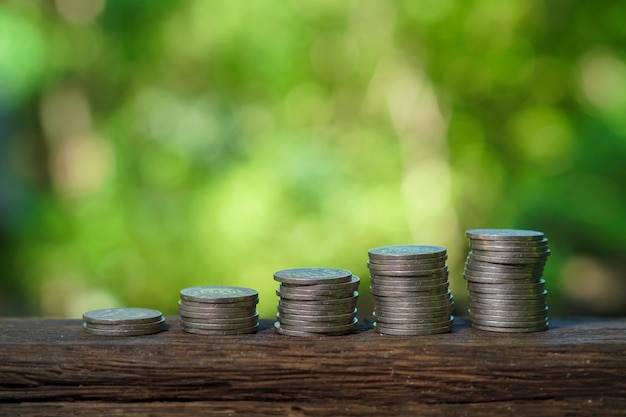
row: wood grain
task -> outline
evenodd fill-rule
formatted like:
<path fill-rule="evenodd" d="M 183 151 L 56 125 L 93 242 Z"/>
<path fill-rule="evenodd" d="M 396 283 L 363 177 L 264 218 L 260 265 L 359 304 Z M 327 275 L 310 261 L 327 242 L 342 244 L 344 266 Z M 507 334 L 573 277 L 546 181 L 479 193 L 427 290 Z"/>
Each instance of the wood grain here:
<path fill-rule="evenodd" d="M 423 413 L 435 415 L 489 415 L 515 412 L 524 415 L 563 415 L 567 413 L 597 415 L 619 415 L 626 403 L 626 319 L 554 319 L 549 331 L 529 334 L 499 334 L 470 329 L 466 319 L 457 319 L 452 334 L 414 337 L 393 337 L 377 335 L 366 320 L 355 334 L 340 337 L 292 338 L 275 334 L 269 320 L 263 320 L 261 330 L 255 335 L 214 337 L 188 334 L 181 331 L 177 318 L 168 318 L 169 330 L 156 335 L 121 338 L 110 338 L 84 333 L 80 320 L 2 318 L 0 322 L 0 415 L 102 415 L 104 407 L 107 415 L 187 415 L 210 411 L 210 415 L 224 415 L 233 412 L 255 415 L 395 415 L 402 412 Z"/>

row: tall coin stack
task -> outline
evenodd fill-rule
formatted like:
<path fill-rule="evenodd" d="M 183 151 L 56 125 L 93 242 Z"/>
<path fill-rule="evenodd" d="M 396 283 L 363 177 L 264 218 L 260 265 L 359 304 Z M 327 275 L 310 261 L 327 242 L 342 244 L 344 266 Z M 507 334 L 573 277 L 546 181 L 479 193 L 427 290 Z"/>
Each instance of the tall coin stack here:
<path fill-rule="evenodd" d="M 447 252 L 445 247 L 426 245 L 395 245 L 370 249 L 368 267 L 370 271 L 371 289 L 375 303 L 375 319 L 374 328 L 379 334 L 394 335 L 423 335 L 450 332 L 453 321 L 452 311 L 453 307 L 453 298 L 448 288 Z"/>
<path fill-rule="evenodd" d="M 470 241 L 470 250 L 467 257 L 464 275 L 469 291 L 469 315 L 472 327 L 483 330 L 498 332 L 532 332 L 546 330 L 548 326 L 545 282 L 542 278 L 543 270 L 550 252 L 547 240 L 542 232 L 529 230 L 501 229 L 476 229 L 465 232 Z"/>
<path fill-rule="evenodd" d="M 258 314 L 256 307 L 258 300 L 258 293 L 255 289 L 231 286 L 199 286 L 184 289 L 180 291 L 180 300 L 178 305 L 181 327 L 184 332 L 208 335 L 232 335 L 252 333 L 256 332 L 258 328 Z"/>
<path fill-rule="evenodd" d="M 279 296 L 277 319 L 274 326 L 277 333 L 290 336 L 298 336 L 343 335 L 353 332 L 357 322 L 356 313 L 357 291 L 360 279 L 347 270 L 331 268 L 295 268 L 276 271 L 273 278 L 280 283 L 275 293 Z"/>
<path fill-rule="evenodd" d="M 89 333 L 108 336 L 134 336 L 152 334 L 157 333 L 163 330 L 165 325 L 165 320 L 160 311 L 142 308 L 109 308 L 89 311 L 83 314 L 84 328 Z"/>

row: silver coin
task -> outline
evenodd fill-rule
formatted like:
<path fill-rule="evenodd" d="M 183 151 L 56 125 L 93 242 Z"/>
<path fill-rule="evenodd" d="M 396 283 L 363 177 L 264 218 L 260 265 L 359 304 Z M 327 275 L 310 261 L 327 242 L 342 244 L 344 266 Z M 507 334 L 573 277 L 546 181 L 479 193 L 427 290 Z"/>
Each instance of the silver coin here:
<path fill-rule="evenodd" d="M 445 282 L 439 283 L 435 285 L 415 285 L 414 283 L 404 284 L 396 284 L 392 285 L 380 284 L 376 282 L 371 283 L 370 289 L 373 291 L 379 291 L 377 292 L 386 291 L 396 291 L 419 292 L 443 292 L 447 290 L 449 286 L 449 281 L 446 280 Z"/>
<path fill-rule="evenodd" d="M 468 308 L 468 312 L 472 311 L 471 312 L 482 315 L 486 315 L 498 317 L 520 317 L 541 316 L 545 317 L 548 312 L 548 308 L 545 304 L 528 309 L 521 309 L 513 310 L 505 308 L 491 307 L 487 308 L 483 307 L 478 307 L 474 306 Z"/>
<path fill-rule="evenodd" d="M 530 284 L 539 282 L 542 279 L 541 276 L 533 277 L 505 277 L 498 277 L 486 276 L 482 274 L 470 274 L 464 273 L 463 277 L 466 281 L 471 282 L 487 284 L 499 285 L 516 284 L 520 284 L 525 283 Z"/>
<path fill-rule="evenodd" d="M 288 316 L 281 316 L 279 313 L 275 318 L 283 325 L 294 326 L 300 328 L 313 326 L 322 328 L 335 326 L 339 326 L 346 325 L 354 323 L 354 316 L 346 319 L 338 319 L 331 321 L 320 321 L 302 320 Z"/>
<path fill-rule="evenodd" d="M 282 308 L 291 311 L 296 311 L 300 312 L 304 314 L 308 313 L 313 314 L 316 312 L 326 315 L 333 314 L 346 314 L 354 310 L 356 306 L 356 301 L 349 304 L 341 305 L 337 306 L 329 305 L 304 305 L 293 302 L 289 302 L 288 300 L 284 300 L 280 299 L 278 305 Z"/>
<path fill-rule="evenodd" d="M 375 320 L 383 325 L 395 325 L 407 325 L 411 324 L 420 325 L 431 325 L 434 323 L 442 323 L 447 322 L 452 320 L 452 314 L 442 314 L 444 315 L 429 317 L 419 317 L 415 318 L 415 317 L 409 319 L 403 318 L 374 315 Z"/>
<path fill-rule="evenodd" d="M 224 312 L 217 310 L 200 311 L 196 310 L 187 310 L 182 307 L 178 307 L 178 314 L 182 316 L 189 317 L 197 318 L 226 319 L 243 319 L 259 314 L 254 308 L 242 310 Z"/>
<path fill-rule="evenodd" d="M 384 327 L 389 329 L 408 330 L 424 330 L 433 328 L 437 328 L 445 326 L 452 326 L 454 318 L 455 317 L 451 315 L 441 320 L 433 320 L 406 322 L 397 323 L 391 322 L 384 322 L 380 320 L 376 320 L 376 322 L 379 326 Z"/>
<path fill-rule="evenodd" d="M 492 240 L 501 241 L 499 240 L 507 241 L 511 240 L 515 241 L 538 240 L 544 239 L 544 233 L 532 230 L 514 229 L 497 228 L 473 229 L 466 231 L 466 236 L 472 240 Z"/>
<path fill-rule="evenodd" d="M 279 310 L 277 316 L 282 318 L 286 318 L 292 320 L 296 320 L 308 322 L 350 322 L 354 318 L 356 313 L 356 309 L 349 313 L 342 314 L 320 315 L 299 314 L 295 314 Z"/>
<path fill-rule="evenodd" d="M 274 279 L 279 282 L 284 283 L 306 285 L 326 283 L 326 284 L 347 282 L 351 281 L 352 273 L 347 270 L 335 268 L 313 267 L 308 267 L 304 268 L 296 268 L 280 270 L 274 273 Z"/>
<path fill-rule="evenodd" d="M 542 266 L 538 268 L 520 269 L 495 268 L 491 267 L 482 267 L 474 265 L 466 265 L 464 272 L 466 274 L 475 275 L 483 277 L 502 278 L 522 278 L 542 276 L 544 267 Z"/>
<path fill-rule="evenodd" d="M 369 259 L 409 259 L 432 258 L 442 257 L 446 255 L 446 248 L 444 247 L 431 245 L 394 245 L 390 246 L 379 247 L 368 250 Z"/>
<path fill-rule="evenodd" d="M 499 251 L 483 250 L 475 248 L 472 248 L 470 252 L 471 256 L 479 255 L 483 257 L 498 259 L 523 258 L 532 258 L 533 262 L 539 258 L 547 258 L 551 252 L 549 248 L 544 251 L 539 252 L 539 251 L 532 252 L 528 251 L 524 252 L 520 251 Z"/>
<path fill-rule="evenodd" d="M 522 316 L 498 316 L 486 314 L 479 314 L 472 310 L 469 313 L 470 320 L 473 320 L 480 324 L 481 320 L 488 320 L 495 321 L 503 323 L 523 323 L 532 325 L 534 323 L 547 320 L 547 318 L 545 314 Z"/>
<path fill-rule="evenodd" d="M 229 331 L 233 331 L 252 328 L 258 324 L 258 322 L 254 321 L 250 323 L 238 323 L 234 324 L 214 323 L 204 323 L 192 322 L 181 318 L 180 321 L 181 325 L 188 329 L 212 330 Z"/>
<path fill-rule="evenodd" d="M 229 309 L 239 309 L 248 307 L 249 308 L 255 308 L 258 302 L 258 298 L 253 300 L 246 301 L 227 303 L 222 303 L 200 302 L 184 300 L 179 300 L 179 305 L 183 305 L 187 308 L 206 309 L 217 309 L 225 311 Z"/>
<path fill-rule="evenodd" d="M 509 322 L 511 321 L 504 321 L 484 319 L 480 319 L 476 317 L 470 317 L 470 321 L 472 325 L 487 326 L 497 328 L 532 328 L 536 327 L 547 326 L 547 318 L 542 318 L 541 320 L 531 321 L 522 321 L 524 320 Z"/>
<path fill-rule="evenodd" d="M 418 270 L 416 271 L 429 270 L 443 268 L 447 266 L 445 259 L 441 261 L 424 262 L 420 264 L 408 264 L 410 265 L 396 263 L 386 264 L 381 263 L 377 264 L 375 263 L 367 262 L 367 266 L 370 271 L 378 271 L 383 272 L 388 270 L 395 271 L 407 271 Z"/>
<path fill-rule="evenodd" d="M 342 332 L 322 333 L 308 332 L 297 330 L 293 328 L 287 326 L 283 326 L 278 322 L 274 322 L 274 328 L 277 333 L 283 335 L 297 337 L 315 337 L 332 336 L 336 336 L 345 335 L 353 332 L 355 329 L 350 329 Z"/>
<path fill-rule="evenodd" d="M 248 334 L 257 332 L 259 325 L 253 327 L 241 329 L 227 330 L 215 330 L 203 329 L 195 327 L 190 327 L 186 325 L 181 322 L 181 328 L 184 332 L 189 333 L 204 335 L 224 336 L 233 335 L 237 335 Z"/>
<path fill-rule="evenodd" d="M 507 285 L 496 284 L 498 285 L 480 283 L 468 282 L 467 287 L 470 292 L 477 293 L 473 295 L 481 297 L 484 294 L 491 294 L 499 296 L 502 295 L 534 296 L 542 293 L 545 289 L 545 282 L 541 283 L 533 284 L 529 286 L 513 285 L 515 284 Z"/>
<path fill-rule="evenodd" d="M 438 276 L 443 275 L 447 276 L 449 271 L 447 267 L 432 269 L 424 270 L 413 270 L 397 271 L 388 270 L 384 271 L 374 270 L 370 270 L 371 277 L 377 277 L 374 279 L 383 279 L 386 277 L 390 277 L 394 278 L 399 277 L 408 277 L 416 279 L 420 279 L 421 277 Z"/>
<path fill-rule="evenodd" d="M 531 257 L 524 258 L 510 257 L 506 258 L 502 257 L 497 257 L 485 256 L 474 253 L 471 253 L 472 259 L 485 262 L 495 263 L 507 265 L 530 264 L 534 264 L 545 265 L 545 258 L 529 258 Z"/>
<path fill-rule="evenodd" d="M 286 298 L 290 296 L 315 297 L 320 297 L 321 299 L 334 298 L 345 298 L 353 295 L 357 291 L 351 288 L 342 289 L 338 290 L 326 290 L 308 289 L 304 289 L 286 288 L 281 286 L 276 289 L 276 294 L 281 297 Z"/>
<path fill-rule="evenodd" d="M 407 291 L 403 290 L 395 291 L 388 290 L 382 291 L 372 288 L 370 292 L 375 297 L 389 298 L 389 297 L 405 299 L 414 299 L 430 301 L 439 299 L 438 296 L 442 296 L 442 298 L 448 298 L 446 295 L 449 290 L 445 287 L 434 290 L 426 291 Z"/>
<path fill-rule="evenodd" d="M 400 295 L 384 296 L 373 294 L 375 302 L 382 304 L 393 304 L 400 305 L 404 303 L 425 302 L 438 301 L 442 301 L 448 299 L 452 297 L 450 290 L 436 294 L 420 295 L 413 295 L 416 294 L 421 294 L 419 293 L 412 293 L 408 295 L 404 292 L 400 292 Z"/>
<path fill-rule="evenodd" d="M 141 308 L 109 308 L 105 309 L 101 309 L 88 311 L 83 314 L 83 320 L 88 323 L 101 324 L 125 324 L 146 323 L 158 321 L 162 319 L 162 313 L 157 310 Z"/>
<path fill-rule="evenodd" d="M 162 317 L 160 320 L 152 322 L 142 323 L 111 324 L 91 323 L 86 322 L 84 323 L 89 329 L 119 331 L 128 330 L 147 330 L 156 329 L 158 330 L 162 328 L 166 320 Z"/>
<path fill-rule="evenodd" d="M 395 329 L 382 326 L 376 321 L 373 326 L 375 331 L 380 334 L 384 335 L 405 336 L 414 336 L 429 335 L 447 333 L 451 331 L 452 326 L 443 326 L 439 328 L 430 329 L 412 330 Z"/>
<path fill-rule="evenodd" d="M 286 293 L 278 289 L 277 288 L 275 292 L 281 299 L 285 299 L 297 301 L 323 301 L 340 300 L 344 300 L 350 297 L 358 297 L 358 292 L 354 291 L 348 294 L 339 293 L 334 296 L 325 295 L 323 294 L 321 295 L 313 293 L 306 293 L 288 292 Z"/>
<path fill-rule="evenodd" d="M 404 315 L 408 316 L 411 315 L 418 315 L 445 312 L 451 312 L 451 307 L 454 303 L 450 302 L 446 302 L 437 304 L 423 304 L 425 303 L 418 304 L 408 307 L 403 307 L 385 306 L 377 305 L 374 309 L 377 314 L 390 316 L 393 315 L 397 316 Z"/>
<path fill-rule="evenodd" d="M 536 302 L 528 303 L 511 303 L 506 300 L 504 300 L 508 302 L 486 303 L 477 302 L 473 300 L 468 303 L 468 307 L 471 309 L 488 310 L 502 310 L 512 312 L 516 311 L 523 312 L 540 311 L 547 307 L 546 300 L 541 300 Z"/>
<path fill-rule="evenodd" d="M 230 317 L 226 318 L 203 315 L 202 316 L 194 315 L 196 316 L 182 315 L 184 314 L 179 315 L 180 319 L 190 323 L 204 323 L 227 324 L 237 324 L 248 323 L 252 325 L 257 321 L 259 316 L 258 312 L 253 315 L 244 317 Z"/>
<path fill-rule="evenodd" d="M 474 239 L 469 239 L 469 246 L 471 247 L 476 245 L 491 246 L 499 246 L 515 248 L 536 247 L 544 246 L 548 246 L 549 241 L 546 237 L 536 240 L 496 240 Z"/>
<path fill-rule="evenodd" d="M 358 292 L 354 292 L 352 296 L 343 298 L 327 298 L 319 300 L 295 300 L 288 298 L 281 297 L 279 301 L 283 303 L 287 303 L 296 304 L 302 306 L 309 306 L 313 307 L 318 306 L 334 306 L 338 307 L 347 305 L 351 305 L 355 304 L 358 298 Z"/>
<path fill-rule="evenodd" d="M 416 267 L 421 268 L 425 264 L 436 263 L 440 263 L 445 264 L 448 258 L 447 254 L 442 256 L 433 258 L 430 258 L 398 259 L 380 258 L 369 259 L 367 264 L 376 267 L 388 267 L 392 266 L 405 267 Z"/>
<path fill-rule="evenodd" d="M 352 323 L 347 325 L 333 326 L 321 326 L 303 325 L 293 326 L 285 324 L 280 322 L 276 322 L 280 328 L 284 330 L 293 331 L 297 331 L 311 333 L 317 333 L 331 335 L 338 335 L 345 334 L 354 330 L 358 319 L 355 318 Z"/>
<path fill-rule="evenodd" d="M 445 305 L 447 303 L 453 300 L 451 293 L 450 295 L 441 297 L 437 296 L 427 297 L 386 297 L 374 296 L 376 308 L 411 308 L 411 307 L 423 309 L 424 308 L 434 308 Z"/>
<path fill-rule="evenodd" d="M 547 293 L 546 289 L 543 292 L 534 294 L 510 294 L 500 293 L 496 294 L 490 293 L 477 293 L 471 292 L 470 297 L 482 300 L 485 302 L 485 300 L 492 301 L 513 301 L 517 300 L 521 301 L 532 300 L 545 300 Z"/>
<path fill-rule="evenodd" d="M 248 288 L 232 286 L 197 286 L 186 288 L 180 291 L 180 299 L 187 301 L 205 303 L 231 303 L 258 300 L 258 293 L 256 290 Z"/>
<path fill-rule="evenodd" d="M 487 326 L 474 323 L 471 323 L 471 327 L 479 330 L 495 332 L 510 333 L 526 333 L 542 331 L 548 330 L 549 323 L 542 325 L 534 327 L 519 327 L 511 328 L 499 327 Z"/>
<path fill-rule="evenodd" d="M 107 336 L 138 336 L 143 335 L 154 334 L 162 331 L 164 328 L 162 325 L 157 327 L 151 327 L 140 329 L 124 329 L 120 330 L 115 328 L 111 329 L 100 329 L 91 327 L 89 323 L 83 323 L 83 327 L 86 332 L 93 334 Z"/>
<path fill-rule="evenodd" d="M 358 288 L 360 282 L 360 278 L 354 274 L 349 281 L 332 284 L 318 284 L 320 283 L 307 284 L 297 283 L 299 284 L 281 283 L 280 286 L 281 289 L 297 289 L 303 291 L 307 290 L 316 291 L 333 291 L 337 290 L 356 291 Z"/>
<path fill-rule="evenodd" d="M 506 246 L 500 245 L 478 244 L 474 243 L 470 245 L 470 250 L 482 251 L 501 252 L 531 253 L 541 253 L 545 252 L 549 250 L 549 246 L 547 244 L 530 246 Z"/>

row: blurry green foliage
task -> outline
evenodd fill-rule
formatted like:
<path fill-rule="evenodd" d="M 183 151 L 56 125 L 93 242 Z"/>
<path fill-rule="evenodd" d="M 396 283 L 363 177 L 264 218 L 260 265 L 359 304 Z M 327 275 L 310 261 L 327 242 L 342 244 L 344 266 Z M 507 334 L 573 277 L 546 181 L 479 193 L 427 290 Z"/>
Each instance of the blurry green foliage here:
<path fill-rule="evenodd" d="M 408 242 L 446 245 L 450 254 L 451 286 L 461 312 L 466 294 L 461 276 L 466 252 L 465 229 L 480 227 L 517 227 L 543 230 L 550 239 L 553 252 L 546 273 L 554 313 L 623 314 L 626 297 L 626 164 L 626 56 L 625 3 L 569 1 L 310 1 L 196 1 L 182 2 L 78 0 L 34 1 L 13 0 L 0 3 L 0 313 L 76 316 L 86 309 L 116 305 L 146 305 L 174 315 L 179 289 L 191 285 L 226 284 L 254 287 L 261 293 L 260 315 L 275 314 L 274 270 L 309 265 L 344 267 L 363 277 L 361 314 L 369 314 L 366 254 L 369 247 Z"/>

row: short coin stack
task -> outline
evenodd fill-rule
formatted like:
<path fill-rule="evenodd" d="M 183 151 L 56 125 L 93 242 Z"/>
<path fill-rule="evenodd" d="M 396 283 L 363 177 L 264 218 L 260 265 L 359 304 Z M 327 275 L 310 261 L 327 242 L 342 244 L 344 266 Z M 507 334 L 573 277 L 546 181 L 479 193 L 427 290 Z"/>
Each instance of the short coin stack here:
<path fill-rule="evenodd" d="M 83 327 L 87 332 L 100 335 L 111 336 L 134 336 L 151 334 L 161 332 L 164 328 L 165 320 L 160 311 L 150 309 L 138 308 L 109 308 L 89 311 L 83 314 Z"/>
<path fill-rule="evenodd" d="M 476 229 L 465 232 L 470 241 L 470 249 L 466 262 L 464 277 L 467 282 L 469 293 L 469 314 L 472 327 L 483 330 L 498 332 L 532 332 L 546 330 L 548 326 L 545 282 L 542 278 L 543 270 L 549 254 L 548 241 L 542 232 L 529 230 L 503 229 Z"/>
<path fill-rule="evenodd" d="M 395 245 L 370 249 L 368 266 L 371 276 L 371 289 L 375 303 L 375 319 L 374 328 L 379 333 L 389 335 L 423 335 L 450 332 L 453 321 L 452 311 L 453 305 L 453 298 L 448 288 L 447 252 L 445 247 L 428 245 Z"/>
<path fill-rule="evenodd" d="M 254 289 L 232 286 L 199 286 L 184 289 L 180 291 L 180 300 L 178 304 L 178 309 L 182 331 L 190 333 L 209 335 L 234 335 L 252 333 L 256 332 L 258 328 L 258 314 L 256 307 L 258 300 L 258 292 Z"/>
<path fill-rule="evenodd" d="M 294 268 L 276 271 L 273 278 L 280 283 L 275 293 L 279 296 L 277 319 L 275 323 L 275 329 L 277 333 L 290 336 L 298 336 L 343 335 L 353 332 L 357 322 L 356 313 L 357 291 L 360 279 L 347 270 L 331 268 Z"/>

